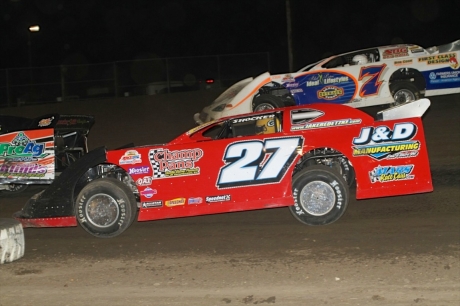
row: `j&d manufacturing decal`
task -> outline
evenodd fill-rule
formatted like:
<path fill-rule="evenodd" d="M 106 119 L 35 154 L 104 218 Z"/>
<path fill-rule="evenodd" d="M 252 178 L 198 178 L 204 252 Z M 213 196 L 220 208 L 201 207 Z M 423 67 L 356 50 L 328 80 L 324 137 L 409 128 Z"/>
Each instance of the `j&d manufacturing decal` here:
<path fill-rule="evenodd" d="M 135 150 L 129 150 L 124 153 L 124 154 L 120 159 L 119 161 L 120 165 L 127 164 L 135 164 L 140 163 L 142 162 L 141 155 Z"/>
<path fill-rule="evenodd" d="M 372 127 L 366 127 L 362 128 L 359 136 L 353 139 L 353 156 L 369 156 L 375 159 L 379 160 L 387 158 L 401 158 L 417 156 L 420 148 L 420 142 L 411 139 L 415 136 L 417 129 L 416 124 L 411 123 L 398 123 L 394 125 L 393 130 L 386 126 Z"/>
<path fill-rule="evenodd" d="M 380 166 L 376 167 L 371 171 L 369 172 L 369 176 L 372 183 L 380 182 L 381 183 L 397 181 L 402 180 L 409 180 L 414 179 L 415 176 L 411 174 L 414 168 L 414 165 L 409 165 L 387 166 Z"/>
<path fill-rule="evenodd" d="M 200 167 L 196 167 L 196 162 L 202 158 L 204 154 L 203 150 L 198 148 L 189 149 L 172 151 L 163 148 L 159 149 L 153 149 L 149 151 L 149 158 L 153 171 L 153 178 L 161 178 L 176 177 L 192 175 L 200 175 Z"/>

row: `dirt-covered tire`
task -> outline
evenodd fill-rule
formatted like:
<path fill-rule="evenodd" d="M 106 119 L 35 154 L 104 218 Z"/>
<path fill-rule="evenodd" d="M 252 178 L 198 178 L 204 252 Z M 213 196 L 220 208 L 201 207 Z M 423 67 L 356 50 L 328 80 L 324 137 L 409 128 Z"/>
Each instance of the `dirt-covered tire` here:
<path fill-rule="evenodd" d="M 291 212 L 296 219 L 301 222 L 308 225 L 325 225 L 330 224 L 338 220 L 344 213 L 348 205 L 349 195 L 349 190 L 347 184 L 341 175 L 329 167 L 322 165 L 316 165 L 300 170 L 293 178 L 292 189 L 294 200 L 294 205 L 289 207 Z"/>
<path fill-rule="evenodd" d="M 21 223 L 14 219 L 10 219 L 0 218 L 0 264 L 14 261 L 24 256 L 25 246 L 25 242 L 23 230 Z"/>
<path fill-rule="evenodd" d="M 410 81 L 394 81 L 390 87 L 391 92 L 395 102 L 391 105 L 398 105 L 417 100 L 421 98 L 421 94 L 419 89 Z"/>
<path fill-rule="evenodd" d="M 137 208 L 136 200 L 131 190 L 124 184 L 116 179 L 108 178 L 101 178 L 91 182 L 82 189 L 77 198 L 76 205 L 76 216 L 79 223 L 85 230 L 94 236 L 102 238 L 109 238 L 117 236 L 126 230 L 135 219 Z"/>
<path fill-rule="evenodd" d="M 340 174 L 344 179 L 349 187 L 352 187 L 355 183 L 355 172 L 353 167 L 347 158 L 343 157 L 333 157 L 330 165 L 324 165 L 322 162 L 322 158 L 313 159 L 309 159 L 305 165 L 309 167 L 316 165 L 323 165 L 328 167 L 334 170 Z M 313 156 L 310 154 L 305 157 Z"/>
<path fill-rule="evenodd" d="M 2 189 L 0 192 L 1 193 L 4 195 L 12 195 L 24 192 L 29 186 L 30 185 L 22 184 L 8 184 L 7 189 Z"/>
<path fill-rule="evenodd" d="M 264 94 L 254 98 L 252 106 L 253 106 L 253 112 L 259 112 L 261 111 L 274 109 L 283 107 L 284 105 L 280 98 L 277 97 L 269 94 Z"/>

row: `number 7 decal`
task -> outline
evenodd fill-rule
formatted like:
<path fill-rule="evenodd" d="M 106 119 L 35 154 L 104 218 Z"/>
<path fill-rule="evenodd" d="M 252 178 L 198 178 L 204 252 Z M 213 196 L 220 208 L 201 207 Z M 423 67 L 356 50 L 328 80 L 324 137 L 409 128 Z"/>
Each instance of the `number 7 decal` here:
<path fill-rule="evenodd" d="M 257 140 L 232 143 L 227 148 L 224 154 L 223 160 L 226 164 L 220 171 L 217 181 L 217 188 L 223 188 L 251 185 L 256 185 L 279 182 L 283 178 L 286 171 L 291 165 L 297 154 L 297 149 L 303 145 L 303 137 L 289 137 L 285 138 L 266 139 L 262 142 Z"/>
<path fill-rule="evenodd" d="M 360 73 L 358 81 L 362 81 L 364 78 L 369 77 L 367 81 L 363 83 L 359 92 L 359 97 L 365 97 L 375 95 L 377 95 L 382 82 L 380 79 L 381 74 L 387 65 L 383 64 L 384 65 L 372 66 L 362 67 Z"/>

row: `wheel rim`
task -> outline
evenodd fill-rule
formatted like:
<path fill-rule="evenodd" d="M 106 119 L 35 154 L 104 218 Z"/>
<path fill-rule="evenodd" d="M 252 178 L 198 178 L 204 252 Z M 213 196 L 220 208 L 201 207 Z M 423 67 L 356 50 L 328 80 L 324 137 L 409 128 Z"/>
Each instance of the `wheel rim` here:
<path fill-rule="evenodd" d="M 98 227 L 104 228 L 109 227 L 116 223 L 119 215 L 119 206 L 114 198 L 106 194 L 95 194 L 88 200 L 85 211 L 89 222 Z"/>
<path fill-rule="evenodd" d="M 272 104 L 264 102 L 265 103 L 262 103 L 256 106 L 256 109 L 255 107 L 254 112 L 258 112 L 262 111 L 275 109 L 275 108 Z"/>
<path fill-rule="evenodd" d="M 8 184 L 8 188 L 6 190 L 10 192 L 20 192 L 24 190 L 28 187 L 28 185 L 22 184 Z"/>
<path fill-rule="evenodd" d="M 316 216 L 321 216 L 326 214 L 332 210 L 335 204 L 336 198 L 335 193 L 332 187 L 328 184 L 324 182 L 320 181 L 309 182 L 301 191 L 300 196 L 300 203 L 304 210 L 311 215 Z"/>
<path fill-rule="evenodd" d="M 416 101 L 414 100 L 416 99 L 414 93 L 407 89 L 400 89 L 402 90 L 398 90 L 394 95 L 395 105 L 400 104 L 412 101 Z"/>

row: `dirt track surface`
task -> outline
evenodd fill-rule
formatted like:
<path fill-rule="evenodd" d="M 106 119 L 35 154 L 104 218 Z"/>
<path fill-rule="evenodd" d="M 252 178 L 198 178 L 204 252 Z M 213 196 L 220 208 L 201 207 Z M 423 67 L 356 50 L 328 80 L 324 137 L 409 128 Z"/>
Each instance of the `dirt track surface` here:
<path fill-rule="evenodd" d="M 460 94 L 431 98 L 432 106 L 424 118 L 426 136 L 435 189 L 433 193 L 359 201 L 352 199 L 345 216 L 331 226 L 309 227 L 296 222 L 285 208 L 147 222 L 135 223 L 121 236 L 111 239 L 96 239 L 80 228 L 25 229 L 26 249 L 24 258 L 9 264 L 0 265 L 0 305 L 235 305 L 460 305 Z M 165 142 L 194 125 L 190 117 L 211 99 L 194 94 L 190 96 L 179 95 L 95 103 L 45 105 L 1 111 L 6 114 L 31 116 L 51 112 L 96 114 L 96 125 L 90 135 L 90 147 L 107 144 L 109 148 L 133 141 L 137 144 Z M 11 217 L 37 189 L 33 188 L 25 194 L 0 199 L 0 218 Z"/>

